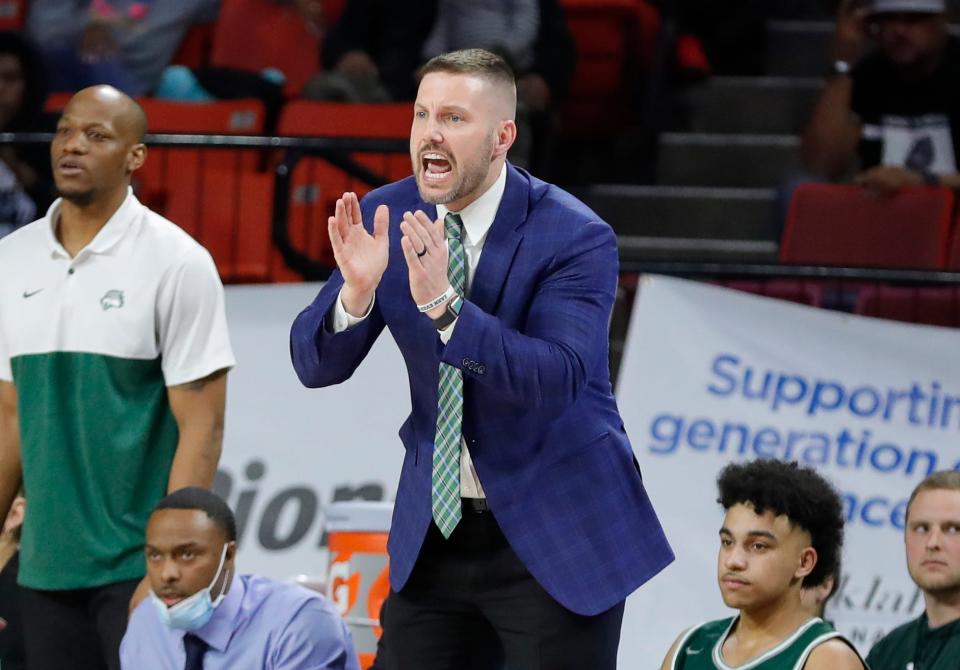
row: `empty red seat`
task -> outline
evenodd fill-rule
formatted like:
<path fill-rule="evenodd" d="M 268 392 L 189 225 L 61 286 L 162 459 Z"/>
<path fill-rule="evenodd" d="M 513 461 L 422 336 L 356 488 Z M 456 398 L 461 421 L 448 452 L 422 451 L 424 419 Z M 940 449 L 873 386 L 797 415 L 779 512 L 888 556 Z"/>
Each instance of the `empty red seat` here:
<path fill-rule="evenodd" d="M 208 64 L 211 53 L 215 23 L 197 23 L 190 28 L 180 45 L 171 63 L 185 66 L 193 69 L 202 68 Z"/>
<path fill-rule="evenodd" d="M 653 59 L 653 49 L 659 28 L 659 13 L 642 0 L 561 0 L 574 41 L 577 57 L 569 94 L 564 109 L 564 127 L 567 134 L 578 136 L 610 135 L 627 122 L 629 98 L 643 65 Z"/>
<path fill-rule="evenodd" d="M 311 258 L 330 267 L 334 265 L 326 227 L 336 201 L 346 191 L 354 191 L 361 197 L 371 190 L 370 186 L 320 158 L 305 157 L 298 162 L 291 175 L 291 194 L 288 213 L 288 228 L 293 246 Z M 284 108 L 278 126 L 278 134 L 288 136 L 327 137 L 345 137 L 408 140 L 412 118 L 411 103 L 363 104 L 293 101 Z M 413 173 L 408 152 L 398 153 L 357 153 L 352 156 L 359 163 L 387 181 L 399 180 Z"/>
<path fill-rule="evenodd" d="M 791 202 L 780 253 L 781 262 L 817 265 L 862 266 L 886 268 L 939 269 L 946 267 L 947 243 L 954 202 L 953 192 L 946 188 L 921 187 L 902 190 L 893 196 L 879 197 L 855 185 L 804 184 L 796 189 Z"/>
<path fill-rule="evenodd" d="M 900 321 L 960 328 L 960 287 L 910 287 L 878 285 L 860 289 L 855 310 L 858 314 Z"/>
<path fill-rule="evenodd" d="M 48 94 L 44 104 L 44 110 L 49 113 L 55 113 L 59 114 L 70 100 L 74 93 L 70 92 L 56 92 Z"/>
<path fill-rule="evenodd" d="M 147 115 L 149 132 L 157 133 L 258 135 L 264 130 L 264 105 L 257 99 L 247 99 L 201 103 L 178 102 L 145 98 L 139 100 Z M 176 148 L 150 146 L 145 166 L 134 175 L 134 185 L 139 197 L 149 206 L 162 212 L 165 207 L 173 174 L 184 175 L 187 181 L 179 180 L 180 184 L 198 183 L 203 170 L 212 168 L 254 170 L 258 163 L 258 153 L 251 150 L 205 148 Z"/>
<path fill-rule="evenodd" d="M 196 174 L 174 171 L 170 175 L 170 189 L 164 213 L 169 218 L 188 232 L 211 252 L 223 281 L 236 282 L 269 281 L 271 257 L 271 223 L 273 200 L 273 174 L 211 167 Z"/>
<path fill-rule="evenodd" d="M 210 250 L 224 279 L 228 281 L 255 281 L 268 279 L 269 227 L 272 203 L 272 174 L 256 172 L 260 156 L 255 150 L 187 147 L 179 148 L 149 145 L 146 163 L 134 176 L 134 186 L 140 200 L 182 227 Z M 256 99 L 196 103 L 176 102 L 146 98 L 139 100 L 147 115 L 149 132 L 158 133 L 259 135 L 263 131 L 264 111 L 262 103 Z M 266 193 L 270 195 L 265 202 L 257 199 Z"/>
<path fill-rule="evenodd" d="M 319 34 L 310 28 L 292 3 L 279 3 L 274 0 L 223 0 L 214 32 L 211 59 L 211 65 L 256 71 L 275 67 L 286 76 L 285 92 L 289 97 L 298 94 L 309 77 L 319 69 Z"/>

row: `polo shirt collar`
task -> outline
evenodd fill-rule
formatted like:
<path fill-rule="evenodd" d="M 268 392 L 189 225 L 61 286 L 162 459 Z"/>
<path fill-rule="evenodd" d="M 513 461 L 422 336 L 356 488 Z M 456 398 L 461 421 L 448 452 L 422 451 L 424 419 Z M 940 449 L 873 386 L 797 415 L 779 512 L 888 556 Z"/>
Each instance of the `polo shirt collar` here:
<path fill-rule="evenodd" d="M 494 221 L 506 186 L 506 163 L 504 163 L 497 180 L 479 197 L 458 213 L 463 223 L 468 243 L 475 246 L 482 243 Z M 437 204 L 437 210 L 438 218 L 444 218 L 450 210 L 444 204 Z"/>
<path fill-rule="evenodd" d="M 78 252 L 77 256 L 93 253 L 102 254 L 108 253 L 126 234 L 135 222 L 143 207 L 133 194 L 132 187 L 128 187 L 127 195 L 121 205 L 108 220 L 89 244 Z M 63 199 L 59 197 L 49 208 L 46 215 L 48 240 L 53 254 L 70 257 L 57 238 L 56 229 L 59 221 L 60 209 Z"/>
<path fill-rule="evenodd" d="M 203 640 L 211 648 L 219 652 L 225 652 L 232 636 L 245 593 L 245 586 L 241 578 L 234 573 L 229 591 L 208 622 L 192 633 Z"/>

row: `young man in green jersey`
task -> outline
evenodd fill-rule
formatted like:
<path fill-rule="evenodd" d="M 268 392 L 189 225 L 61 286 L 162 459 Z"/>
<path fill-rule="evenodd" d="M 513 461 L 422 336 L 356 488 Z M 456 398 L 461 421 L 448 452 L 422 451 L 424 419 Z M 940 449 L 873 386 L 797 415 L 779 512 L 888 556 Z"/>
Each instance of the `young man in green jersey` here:
<path fill-rule="evenodd" d="M 925 612 L 919 617 L 893 630 L 873 646 L 867 658 L 872 670 L 955 670 L 960 667 L 960 471 L 939 471 L 929 476 L 914 489 L 907 506 L 905 536 L 906 557 L 909 575 L 924 594 Z"/>
<path fill-rule="evenodd" d="M 801 603 L 801 588 L 816 587 L 834 573 L 840 557 L 844 521 L 841 501 L 833 487 L 811 469 L 776 460 L 760 460 L 725 466 L 718 479 L 719 501 L 726 512 L 719 534 L 718 579 L 724 604 L 739 611 L 736 617 L 701 624 L 683 633 L 673 644 L 661 666 L 661 670 L 728 670 L 749 666 L 750 670 L 862 670 L 866 667 L 851 644 L 820 619 L 811 616 Z"/>

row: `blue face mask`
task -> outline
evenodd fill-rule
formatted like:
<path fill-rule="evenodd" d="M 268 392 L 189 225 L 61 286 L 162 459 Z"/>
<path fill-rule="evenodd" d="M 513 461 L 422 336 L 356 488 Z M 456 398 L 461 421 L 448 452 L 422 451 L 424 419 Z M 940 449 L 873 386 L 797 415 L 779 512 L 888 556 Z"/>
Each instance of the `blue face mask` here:
<path fill-rule="evenodd" d="M 207 623 L 225 596 L 227 585 L 225 580 L 220 593 L 214 601 L 211 596 L 211 592 L 218 579 L 223 568 L 227 551 L 227 544 L 224 547 L 218 568 L 209 586 L 201 590 L 169 607 L 151 590 L 150 597 L 157 611 L 161 621 L 172 628 L 189 631 L 195 631 Z"/>

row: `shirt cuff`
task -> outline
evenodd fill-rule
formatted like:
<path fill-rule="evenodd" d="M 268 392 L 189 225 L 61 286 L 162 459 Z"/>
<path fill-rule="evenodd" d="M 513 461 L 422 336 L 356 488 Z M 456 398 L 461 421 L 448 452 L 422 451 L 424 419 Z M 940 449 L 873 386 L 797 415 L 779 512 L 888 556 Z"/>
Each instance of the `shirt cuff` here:
<path fill-rule="evenodd" d="M 366 312 L 362 316 L 358 317 L 349 314 L 345 309 L 342 302 L 342 288 L 334 305 L 332 328 L 334 334 L 342 332 L 358 324 L 367 318 L 371 313 L 375 300 L 375 294 Z"/>
<path fill-rule="evenodd" d="M 457 318 L 446 328 L 444 330 L 438 331 L 440 336 L 441 341 L 445 346 L 449 341 L 451 339 L 459 318 Z"/>

